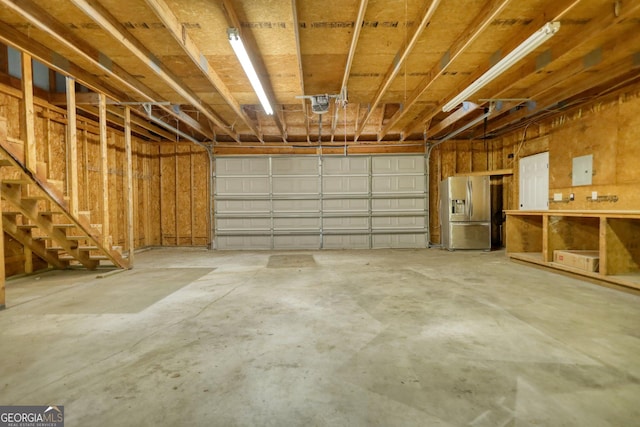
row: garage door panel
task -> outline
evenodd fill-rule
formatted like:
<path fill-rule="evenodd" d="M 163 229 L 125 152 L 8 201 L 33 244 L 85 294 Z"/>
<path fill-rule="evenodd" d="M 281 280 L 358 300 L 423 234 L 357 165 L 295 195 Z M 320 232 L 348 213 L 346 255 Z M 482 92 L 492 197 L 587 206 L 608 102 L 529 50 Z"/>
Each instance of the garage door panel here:
<path fill-rule="evenodd" d="M 321 245 L 320 238 L 319 234 L 317 235 L 275 235 L 273 239 L 274 241 L 274 248 L 281 249 L 319 249 Z"/>
<path fill-rule="evenodd" d="M 372 179 L 372 193 L 412 192 L 423 192 L 425 187 L 424 177 L 422 176 L 374 176 Z"/>
<path fill-rule="evenodd" d="M 323 175 L 368 175 L 369 171 L 369 156 L 364 156 L 362 157 L 327 157 L 323 158 L 322 171 L 323 169 Z"/>
<path fill-rule="evenodd" d="M 248 194 L 259 195 L 269 195 L 269 180 L 265 178 L 245 177 L 225 177 L 223 178 L 218 178 L 216 182 L 217 190 L 217 195 L 244 195 Z"/>
<path fill-rule="evenodd" d="M 217 248 L 224 250 L 241 250 L 250 248 L 257 250 L 262 250 L 271 249 L 271 236 L 260 236 L 254 235 L 252 236 L 217 236 L 216 238 Z"/>
<path fill-rule="evenodd" d="M 323 194 L 342 194 L 346 193 L 353 194 L 369 194 L 369 178 L 365 176 L 348 177 L 344 176 L 331 176 L 323 178 Z"/>
<path fill-rule="evenodd" d="M 324 211 L 328 213 L 333 212 L 352 212 L 356 213 L 361 212 L 368 212 L 369 206 L 369 199 L 331 199 L 329 200 L 323 200 L 323 207 Z"/>
<path fill-rule="evenodd" d="M 319 233 L 320 227 L 320 218 L 303 218 L 274 218 L 273 222 L 274 230 L 317 230 Z"/>
<path fill-rule="evenodd" d="M 297 177 L 293 178 L 289 177 L 273 177 L 273 195 L 290 194 L 310 194 L 319 195 L 319 182 L 318 177 Z"/>
<path fill-rule="evenodd" d="M 342 217 L 338 218 L 323 218 L 323 228 L 325 231 L 334 230 L 352 229 L 363 230 L 368 230 L 369 226 L 369 217 Z"/>
<path fill-rule="evenodd" d="M 218 220 L 216 228 L 227 231 L 233 230 L 237 231 L 240 230 L 269 231 L 271 227 L 271 218 L 252 218 L 222 218 Z"/>
<path fill-rule="evenodd" d="M 261 175 L 268 176 L 269 170 L 269 163 L 267 158 L 220 158 L 216 160 L 216 176 L 218 177 L 244 175 Z"/>
<path fill-rule="evenodd" d="M 215 203 L 215 207 L 216 213 L 224 214 L 225 213 L 269 213 L 271 209 L 271 202 L 268 200 L 220 200 Z"/>
<path fill-rule="evenodd" d="M 424 173 L 424 157 L 420 156 L 381 156 L 372 158 L 372 174 L 396 174 L 400 173 L 419 174 Z"/>
<path fill-rule="evenodd" d="M 372 248 L 425 248 L 427 243 L 425 233 L 421 234 L 380 234 L 372 236 Z"/>
<path fill-rule="evenodd" d="M 316 212 L 320 213 L 320 200 L 273 200 L 273 211 L 277 213 L 280 212 L 284 213 L 295 212 Z"/>
<path fill-rule="evenodd" d="M 381 229 L 396 229 L 419 228 L 424 228 L 425 222 L 425 217 L 403 216 L 385 216 L 383 217 L 372 217 L 372 227 L 374 230 Z"/>
<path fill-rule="evenodd" d="M 319 171 L 318 157 L 286 157 L 282 158 L 274 157 L 272 160 L 272 173 L 274 176 L 279 175 L 318 175 Z"/>
<path fill-rule="evenodd" d="M 393 199 L 388 199 L 372 199 L 372 209 L 374 212 L 381 211 L 424 211 L 426 206 L 425 198 L 415 198 Z"/>

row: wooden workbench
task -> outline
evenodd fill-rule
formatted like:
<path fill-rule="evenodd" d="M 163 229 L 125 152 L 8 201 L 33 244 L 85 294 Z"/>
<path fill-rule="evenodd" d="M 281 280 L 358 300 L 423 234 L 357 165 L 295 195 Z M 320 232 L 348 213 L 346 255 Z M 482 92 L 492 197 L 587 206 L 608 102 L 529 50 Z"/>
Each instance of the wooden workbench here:
<path fill-rule="evenodd" d="M 542 265 L 626 287 L 640 289 L 640 211 L 591 210 L 587 211 L 565 210 L 531 211 L 510 210 L 506 212 L 506 245 L 507 255 L 513 259 Z M 554 250 L 597 250 L 600 258 L 599 272 L 591 272 L 577 269 L 553 262 Z"/>

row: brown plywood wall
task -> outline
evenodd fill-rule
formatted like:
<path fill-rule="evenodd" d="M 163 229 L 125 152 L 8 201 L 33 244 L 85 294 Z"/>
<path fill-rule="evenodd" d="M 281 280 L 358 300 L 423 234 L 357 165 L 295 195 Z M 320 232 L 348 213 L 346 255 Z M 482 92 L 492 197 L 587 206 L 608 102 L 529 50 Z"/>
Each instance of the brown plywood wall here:
<path fill-rule="evenodd" d="M 562 203 L 550 201 L 550 209 L 589 210 L 640 210 L 640 169 L 637 165 L 640 160 L 640 92 L 632 92 L 538 123 L 534 123 L 512 134 L 490 141 L 448 141 L 434 148 L 430 161 L 430 219 L 431 239 L 433 243 L 440 243 L 439 204 L 438 183 L 448 176 L 493 170 L 512 169 L 514 175 L 499 175 L 492 177 L 493 206 L 503 209 L 518 209 L 518 163 L 520 158 L 549 151 L 549 198 L 553 198 L 553 193 L 562 193 L 566 200 L 571 192 L 575 195 L 575 201 Z M 572 173 L 573 157 L 593 154 L 593 170 L 592 185 L 572 186 Z M 592 191 L 597 191 L 599 196 L 616 196 L 618 201 L 590 201 Z M 499 225 L 499 219 L 493 225 Z"/>
<path fill-rule="evenodd" d="M 142 140 L 133 136 L 132 140 L 134 204 L 134 224 L 135 248 L 160 245 L 160 171 L 157 145 Z M 66 129 L 67 125 L 66 110 L 50 104 L 41 99 L 35 99 L 35 127 L 37 160 L 46 163 L 49 179 L 60 181 L 65 195 L 69 197 L 67 146 Z M 79 116 L 77 121 L 78 173 L 78 192 L 79 210 L 90 212 L 91 223 L 101 223 L 103 209 L 100 182 L 101 178 L 99 126 L 96 121 Z M 124 147 L 124 134 L 119 130 L 110 127 L 107 132 L 108 150 L 108 164 L 109 226 L 112 243 L 128 251 L 126 240 L 126 202 L 125 195 L 126 159 Z M 20 113 L 21 91 L 11 86 L 0 84 L 0 119 L 6 119 L 7 138 L 19 145 L 20 135 Z M 24 272 L 24 250 L 5 233 L 5 261 L 8 276 Z M 0 178 L 14 178 L 17 172 L 7 168 L 0 168 Z M 42 268 L 46 266 L 35 259 L 34 268 Z M 3 210 L 16 210 L 3 201 Z"/>
<path fill-rule="evenodd" d="M 160 155 L 160 190 L 161 244 L 165 246 L 207 246 L 209 242 L 209 177 L 208 153 L 202 148 L 190 143 L 161 143 L 157 145 Z"/>

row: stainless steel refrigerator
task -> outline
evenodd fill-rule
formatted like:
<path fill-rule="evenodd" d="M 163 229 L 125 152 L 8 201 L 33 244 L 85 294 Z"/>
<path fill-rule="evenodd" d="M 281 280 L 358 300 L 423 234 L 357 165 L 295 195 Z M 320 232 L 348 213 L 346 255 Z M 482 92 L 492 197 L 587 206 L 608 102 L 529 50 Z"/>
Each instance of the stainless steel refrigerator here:
<path fill-rule="evenodd" d="M 491 213 L 490 180 L 488 176 L 450 177 L 440 182 L 441 214 L 441 239 L 443 247 L 450 250 L 463 249 L 476 249 L 491 250 Z"/>

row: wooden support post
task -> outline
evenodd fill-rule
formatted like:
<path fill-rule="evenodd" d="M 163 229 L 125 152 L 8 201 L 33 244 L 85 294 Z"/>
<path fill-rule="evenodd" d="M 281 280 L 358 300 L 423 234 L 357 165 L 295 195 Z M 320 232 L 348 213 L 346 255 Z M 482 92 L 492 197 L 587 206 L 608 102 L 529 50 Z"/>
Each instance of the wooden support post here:
<path fill-rule="evenodd" d="M 84 189 L 83 196 L 83 210 L 89 211 L 91 206 L 90 199 L 89 168 L 89 147 L 87 134 L 87 130 L 86 128 L 82 130 L 82 170 L 84 171 L 83 176 L 83 185 Z"/>
<path fill-rule="evenodd" d="M 33 77 L 31 56 L 23 52 L 22 55 L 22 84 L 21 123 L 21 138 L 24 144 L 25 166 L 34 173 L 37 171 L 36 158 L 35 120 L 33 94 Z"/>
<path fill-rule="evenodd" d="M 70 211 L 73 216 L 77 218 L 79 209 L 78 166 L 77 131 L 76 110 L 75 79 L 67 76 L 66 79 L 67 118 L 67 147 L 69 160 L 67 174 L 69 184 L 68 188 L 70 200 Z"/>
<path fill-rule="evenodd" d="M 36 142 L 35 133 L 35 119 L 33 93 L 33 73 L 31 56 L 22 52 L 22 93 L 20 129 L 21 129 L 21 138 L 23 142 L 24 156 L 25 166 L 35 174 L 37 171 Z M 25 273 L 33 273 L 33 258 L 31 249 L 25 246 L 24 251 L 25 260 L 24 263 L 24 269 Z"/>
<path fill-rule="evenodd" d="M 131 116 L 130 107 L 125 107 L 124 128 L 125 132 L 126 176 L 125 192 L 127 219 L 127 235 L 126 237 L 129 255 L 128 260 L 129 264 L 129 268 L 133 268 L 135 242 L 134 231 L 133 199 L 132 154 L 131 125 Z"/>
<path fill-rule="evenodd" d="M 195 196 L 194 191 L 195 182 L 194 171 L 194 155 L 193 148 L 190 144 L 189 149 L 190 169 L 189 173 L 190 177 L 190 197 L 189 201 L 190 205 L 190 231 L 191 229 L 190 237 L 190 241 L 191 247 L 195 245 L 194 237 L 195 235 L 195 224 L 194 201 Z"/>
<path fill-rule="evenodd" d="M 0 223 L 0 310 L 4 309 L 6 304 L 5 287 L 5 267 L 4 244 L 4 231 L 1 220 Z M 2 205 L 0 202 L 0 217 L 2 217 Z"/>
<path fill-rule="evenodd" d="M 161 241 L 155 242 L 152 236 L 150 217 L 151 215 L 151 185 L 153 184 L 151 164 L 151 144 L 144 144 L 143 147 L 144 154 L 143 155 L 143 201 L 144 211 L 140 213 L 143 217 L 143 227 L 145 239 L 144 245 L 147 246 L 154 244 L 162 243 Z M 161 193 L 158 199 L 160 215 L 159 218 L 161 218 Z M 161 227 L 161 222 L 159 219 L 156 229 Z"/>
<path fill-rule="evenodd" d="M 179 153 L 178 152 L 177 141 L 174 145 L 174 186 L 174 215 L 175 223 L 174 221 L 175 229 L 175 234 L 176 246 L 180 246 L 179 241 L 180 238 L 179 233 L 179 177 L 178 169 L 179 165 L 178 158 Z"/>
<path fill-rule="evenodd" d="M 100 179 L 102 194 L 102 231 L 103 245 L 109 249 L 111 249 L 111 244 L 109 236 L 110 229 L 109 228 L 109 193 L 108 170 L 108 149 L 107 130 L 106 107 L 106 98 L 105 94 L 99 93 L 99 118 L 100 142 L 101 170 Z"/>

